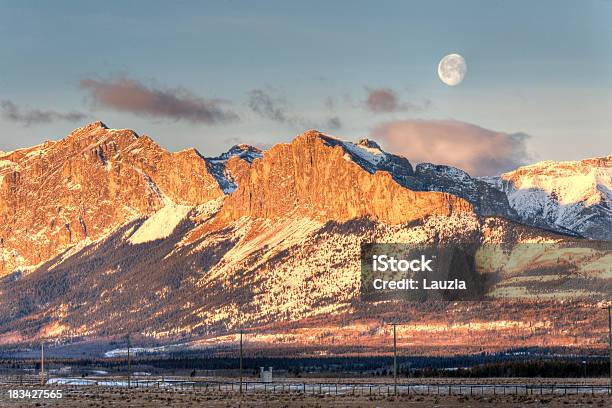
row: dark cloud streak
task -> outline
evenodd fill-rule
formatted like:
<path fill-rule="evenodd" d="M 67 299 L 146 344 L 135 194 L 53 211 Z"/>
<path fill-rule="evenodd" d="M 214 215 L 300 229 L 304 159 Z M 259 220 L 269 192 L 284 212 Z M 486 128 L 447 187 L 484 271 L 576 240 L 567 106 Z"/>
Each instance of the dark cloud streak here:
<path fill-rule="evenodd" d="M 372 89 L 366 88 L 368 93 L 365 103 L 366 108 L 373 113 L 387 113 L 403 111 L 421 111 L 429 106 L 429 101 L 427 101 L 422 105 L 409 102 L 401 102 L 396 92 L 389 88 L 384 88 Z"/>
<path fill-rule="evenodd" d="M 239 116 L 234 112 L 222 106 L 224 101 L 217 99 L 204 99 L 183 88 L 163 89 L 147 86 L 137 81 L 124 77 L 107 80 L 85 79 L 80 82 L 81 87 L 89 92 L 95 104 L 122 112 L 126 112 L 141 116 L 179 120 L 184 120 L 192 123 L 215 124 L 237 121 Z"/>
<path fill-rule="evenodd" d="M 327 120 L 326 127 L 331 130 L 338 130 L 342 128 L 342 123 L 339 117 L 335 116 L 333 117 L 332 117 Z"/>
<path fill-rule="evenodd" d="M 274 97 L 269 93 L 262 89 L 256 89 L 248 92 L 248 104 L 251 110 L 259 116 L 272 121 L 288 125 L 299 129 L 314 128 L 324 130 L 339 130 L 342 126 L 342 122 L 338 116 L 332 116 L 328 118 L 322 123 L 316 123 L 301 117 L 294 115 L 288 113 L 286 103 L 283 99 Z M 329 99 L 324 103 L 328 109 L 331 109 L 329 105 Z"/>
<path fill-rule="evenodd" d="M 281 99 L 274 98 L 268 93 L 261 89 L 256 89 L 248 92 L 249 99 L 248 103 L 251 110 L 260 116 L 276 122 L 285 123 L 289 121 L 286 115 L 284 103 Z"/>
<path fill-rule="evenodd" d="M 12 102 L 8 100 L 4 100 L 0 102 L 0 109 L 2 117 L 10 121 L 24 124 L 25 126 L 29 126 L 33 124 L 48 123 L 59 121 L 79 122 L 85 120 L 89 115 L 84 113 L 75 111 L 67 112 L 60 112 L 53 110 L 30 109 L 24 111 Z"/>

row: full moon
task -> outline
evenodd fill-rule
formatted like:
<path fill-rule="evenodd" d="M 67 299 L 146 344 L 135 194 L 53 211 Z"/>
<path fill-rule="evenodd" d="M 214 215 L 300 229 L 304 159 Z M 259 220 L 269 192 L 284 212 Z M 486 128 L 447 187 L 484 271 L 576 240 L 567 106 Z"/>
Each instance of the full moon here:
<path fill-rule="evenodd" d="M 443 83 L 449 86 L 455 86 L 462 82 L 467 71 L 467 66 L 464 58 L 458 54 L 449 54 L 440 60 L 438 67 L 438 76 Z"/>

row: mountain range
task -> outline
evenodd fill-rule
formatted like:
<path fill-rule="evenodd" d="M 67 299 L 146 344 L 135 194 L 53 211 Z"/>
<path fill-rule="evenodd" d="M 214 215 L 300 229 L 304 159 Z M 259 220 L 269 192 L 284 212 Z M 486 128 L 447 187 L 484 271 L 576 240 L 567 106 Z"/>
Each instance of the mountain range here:
<path fill-rule="evenodd" d="M 399 242 L 422 243 L 472 242 L 505 244 L 612 240 L 612 156 L 572 162 L 541 162 L 494 177 L 476 178 L 451 166 L 423 163 L 413 166 L 408 159 L 383 151 L 375 141 L 363 139 L 353 143 L 311 130 L 265 151 L 246 145 L 237 145 L 218 157 L 206 157 L 193 148 L 171 154 L 148 137 L 127 129 L 116 130 L 96 122 L 75 130 L 63 140 L 0 154 L 0 345 L 22 344 L 45 338 L 68 342 L 115 337 L 136 332 L 144 341 L 173 342 L 189 339 L 195 345 L 224 343 L 238 327 L 249 327 L 251 339 L 265 347 L 288 341 L 302 332 L 306 344 L 345 346 L 368 343 L 368 336 L 386 332 L 384 320 L 400 312 L 410 317 L 402 336 L 415 347 L 445 347 L 449 344 L 470 348 L 476 335 L 489 347 L 531 346 L 547 339 L 551 345 L 594 344 L 601 337 L 599 323 L 574 324 L 586 310 L 596 307 L 594 301 L 565 300 L 572 308 L 558 318 L 558 303 L 545 301 L 535 308 L 512 298 L 493 311 L 486 303 L 403 305 L 382 302 L 373 305 L 360 302 L 359 250 L 362 242 Z M 603 265 L 603 270 L 593 269 L 599 278 L 608 279 L 610 262 L 589 255 L 588 261 Z"/>

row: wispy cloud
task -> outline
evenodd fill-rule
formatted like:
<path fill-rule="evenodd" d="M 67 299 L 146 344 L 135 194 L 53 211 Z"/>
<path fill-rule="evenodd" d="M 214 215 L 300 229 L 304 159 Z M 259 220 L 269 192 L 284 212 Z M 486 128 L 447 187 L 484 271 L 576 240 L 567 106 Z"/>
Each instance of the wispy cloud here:
<path fill-rule="evenodd" d="M 248 103 L 251 110 L 260 116 L 276 122 L 285 123 L 290 120 L 287 116 L 285 103 L 282 99 L 273 97 L 267 92 L 261 89 L 256 89 L 248 92 Z"/>
<path fill-rule="evenodd" d="M 85 79 L 80 82 L 80 86 L 88 91 L 95 104 L 118 111 L 131 113 L 136 115 L 157 118 L 163 118 L 175 120 L 183 120 L 194 123 L 215 124 L 230 122 L 238 120 L 238 115 L 228 108 L 224 107 L 225 101 L 218 99 L 205 99 L 183 88 L 161 88 L 150 86 L 126 77 L 120 77 L 112 79 Z"/>
<path fill-rule="evenodd" d="M 285 124 L 299 129 L 314 128 L 322 130 L 339 130 L 342 126 L 341 119 L 335 115 L 331 116 L 320 122 L 310 120 L 289 112 L 286 101 L 283 99 L 272 95 L 268 91 L 261 89 L 254 89 L 248 93 L 248 104 L 251 110 L 259 116 L 272 121 Z M 329 102 L 327 100 L 324 105 L 330 110 Z"/>
<path fill-rule="evenodd" d="M 325 127 L 330 130 L 338 130 L 342 128 L 342 123 L 339 117 L 335 116 L 328 119 L 325 125 L 327 125 Z"/>
<path fill-rule="evenodd" d="M 401 154 L 416 163 L 425 162 L 449 165 L 460 168 L 475 176 L 496 175 L 525 164 L 530 160 L 526 145 L 529 135 L 522 133 L 507 133 L 485 129 L 476 125 L 459 121 L 449 120 L 406 120 L 386 123 L 375 128 L 372 133 L 372 137 L 382 142 L 390 151 Z"/>
<path fill-rule="evenodd" d="M 406 101 L 402 102 L 395 91 L 389 88 L 382 88 L 372 89 L 366 88 L 367 92 L 367 97 L 365 101 L 365 107 L 370 111 L 374 113 L 388 113 L 402 111 L 420 111 L 425 109 L 429 104 L 429 100 L 422 104 L 418 104 Z"/>
<path fill-rule="evenodd" d="M 78 111 L 60 112 L 53 110 L 29 109 L 23 109 L 19 107 L 14 103 L 8 100 L 2 100 L 0 103 L 1 116 L 10 121 L 21 123 L 27 126 L 34 124 L 47 123 L 58 121 L 62 121 L 77 122 L 85 120 L 89 115 Z"/>

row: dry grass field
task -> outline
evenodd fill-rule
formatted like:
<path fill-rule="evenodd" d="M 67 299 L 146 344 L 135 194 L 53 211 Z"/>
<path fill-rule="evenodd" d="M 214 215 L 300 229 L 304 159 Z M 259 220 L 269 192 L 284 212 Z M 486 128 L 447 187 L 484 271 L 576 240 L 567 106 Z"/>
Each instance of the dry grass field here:
<path fill-rule="evenodd" d="M 460 396 L 404 395 L 396 397 L 380 396 L 319 396 L 296 394 L 249 393 L 241 397 L 236 393 L 221 393 L 213 391 L 185 391 L 154 389 L 127 389 L 104 387 L 81 387 L 64 390 L 63 398 L 56 400 L 12 400 L 8 398 L 8 387 L 3 385 L 0 389 L 0 407 L 64 407 L 68 408 L 103 407 L 175 408 L 190 407 L 270 407 L 274 408 L 311 407 L 323 408 L 328 407 L 349 407 L 353 408 L 380 407 L 494 407 L 498 408 L 532 406 L 563 407 L 609 407 L 612 402 L 611 398 L 605 395 L 529 396 L 518 395 Z"/>

